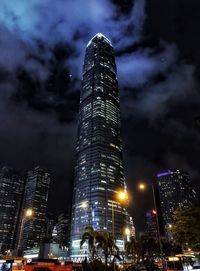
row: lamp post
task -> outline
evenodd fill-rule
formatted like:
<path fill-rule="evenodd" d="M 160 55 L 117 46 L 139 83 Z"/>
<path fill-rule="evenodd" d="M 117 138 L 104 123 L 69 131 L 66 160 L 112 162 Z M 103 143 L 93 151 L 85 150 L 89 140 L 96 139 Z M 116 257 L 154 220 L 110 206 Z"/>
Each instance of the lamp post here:
<path fill-rule="evenodd" d="M 21 223 L 19 235 L 17 250 L 17 255 L 19 252 L 19 251 L 21 244 L 22 235 L 24 227 L 24 222 L 25 224 L 26 219 L 31 218 L 33 215 L 33 210 L 30 208 L 25 210 L 24 211 Z"/>
<path fill-rule="evenodd" d="M 127 191 L 123 190 L 119 191 L 117 191 L 117 197 L 116 195 L 117 201 L 117 202 L 126 203 L 128 200 L 128 196 Z M 112 200 L 112 237 L 114 245 L 115 243 L 115 219 L 114 204 L 113 205 L 114 200 Z M 115 271 L 116 267 L 115 269 L 115 259 L 113 262 L 114 267 L 114 271 Z"/>
<path fill-rule="evenodd" d="M 117 202 L 126 203 L 128 200 L 128 196 L 127 191 L 123 190 L 122 191 L 118 191 L 117 194 Z M 114 202 L 112 199 L 112 237 L 114 242 L 115 236 L 115 232 L 114 234 L 115 228 L 115 220 L 114 207 L 113 202 Z"/>
<path fill-rule="evenodd" d="M 149 185 L 151 187 L 153 200 L 154 209 L 153 211 L 156 218 L 157 237 L 159 245 L 160 253 L 162 261 L 163 269 L 164 267 L 164 260 L 162 246 L 160 232 L 159 226 L 158 215 L 156 200 L 155 195 L 154 185 L 151 183 L 145 184 L 147 183 L 140 183 L 138 186 L 139 190 L 141 191 L 145 191 L 147 186 Z"/>

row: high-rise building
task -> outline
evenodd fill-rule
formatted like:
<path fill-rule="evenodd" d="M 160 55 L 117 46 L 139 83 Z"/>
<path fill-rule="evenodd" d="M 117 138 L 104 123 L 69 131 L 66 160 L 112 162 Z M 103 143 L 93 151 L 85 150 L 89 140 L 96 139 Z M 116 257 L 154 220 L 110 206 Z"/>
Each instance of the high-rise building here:
<path fill-rule="evenodd" d="M 3 167 L 0 171 L 0 253 L 4 253 L 9 250 L 13 250 L 15 248 L 15 244 L 17 235 L 19 221 L 20 211 L 23 193 L 24 187 L 24 181 L 16 171 L 7 167 Z"/>
<path fill-rule="evenodd" d="M 71 228 L 71 257 L 82 257 L 87 256 L 87 249 L 80 249 L 80 242 L 82 232 L 86 224 L 92 224 L 95 229 L 105 229 L 111 233 L 113 224 L 112 217 L 112 206 L 114 215 L 114 232 L 116 240 L 116 244 L 121 248 L 123 247 L 123 238 L 122 236 L 126 221 L 126 209 L 116 200 L 116 194 L 118 190 L 125 190 L 125 185 L 122 158 L 121 126 L 120 119 L 120 106 L 119 99 L 117 75 L 114 52 L 110 41 L 103 35 L 98 32 L 89 42 L 86 49 L 83 70 L 82 88 L 80 98 L 77 147 L 77 161 L 75 171 Z"/>
<path fill-rule="evenodd" d="M 157 229 L 156 214 L 154 214 L 154 209 L 152 210 L 148 210 L 150 211 L 146 212 L 146 232 L 148 236 L 156 240 L 157 240 L 158 236 L 157 235 Z"/>
<path fill-rule="evenodd" d="M 58 216 L 58 220 L 56 226 L 58 238 L 58 242 L 60 246 L 67 250 L 69 249 L 69 244 L 70 226 L 70 221 L 69 216 L 63 213 Z"/>
<path fill-rule="evenodd" d="M 158 181 L 162 212 L 164 228 L 167 239 L 171 239 L 170 229 L 170 225 L 174 222 L 173 218 L 173 214 L 175 210 L 179 207 L 186 207 L 196 202 L 196 193 L 192 187 L 189 177 L 188 173 L 177 169 L 178 170 L 169 170 L 165 172 L 157 174 Z"/>
<path fill-rule="evenodd" d="M 23 249 L 21 250 L 37 247 L 39 246 L 41 241 L 45 234 L 46 222 L 46 209 L 47 205 L 48 193 L 50 181 L 50 175 L 44 170 L 38 166 L 33 170 L 28 172 L 27 176 L 24 196 L 22 212 L 21 217 L 21 224 L 19 237 L 18 244 L 18 248 Z M 25 211 L 29 209 L 34 213 L 29 217 L 25 217 Z"/>

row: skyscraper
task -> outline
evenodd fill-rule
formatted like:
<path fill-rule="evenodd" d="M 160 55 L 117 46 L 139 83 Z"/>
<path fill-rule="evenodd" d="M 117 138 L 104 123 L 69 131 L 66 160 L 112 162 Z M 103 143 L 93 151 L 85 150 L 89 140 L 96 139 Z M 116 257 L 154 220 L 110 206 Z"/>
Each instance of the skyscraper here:
<path fill-rule="evenodd" d="M 56 226 L 58 238 L 58 242 L 60 246 L 64 249 L 69 249 L 69 241 L 70 225 L 70 221 L 69 216 L 63 213 L 58 216 L 58 220 Z"/>
<path fill-rule="evenodd" d="M 158 237 L 157 230 L 156 215 L 152 212 L 155 210 L 148 210 L 150 211 L 146 212 L 146 234 L 150 237 L 155 239 L 156 241 Z"/>
<path fill-rule="evenodd" d="M 170 229 L 170 225 L 174 223 L 173 216 L 173 212 L 179 207 L 186 207 L 196 202 L 196 194 L 192 187 L 189 177 L 188 173 L 177 169 L 178 170 L 169 170 L 163 173 L 157 174 L 158 181 L 162 212 L 164 228 L 166 236 L 171 239 Z"/>
<path fill-rule="evenodd" d="M 125 186 L 123 170 L 120 113 L 120 109 L 118 88 L 117 73 L 113 48 L 110 41 L 102 34 L 98 32 L 89 42 L 86 49 L 83 71 L 82 87 L 80 99 L 77 146 L 77 160 L 75 172 L 72 213 L 71 232 L 71 257 L 83 257 L 88 255 L 86 249 L 80 250 L 80 243 L 81 235 L 85 225 L 89 223 L 96 229 L 103 229 L 108 230 L 111 234 L 113 225 L 117 245 L 122 248 L 123 244 L 122 232 L 126 222 L 126 209 L 116 199 L 116 194 L 119 189 L 124 190 Z M 114 222 L 112 222 L 112 206 L 114 215 Z"/>
<path fill-rule="evenodd" d="M 21 204 L 22 200 L 24 185 L 24 181 L 15 170 L 5 167 L 0 170 L 0 254 L 6 251 L 15 249 L 15 245 L 17 234 L 19 221 L 20 211 Z"/>
<path fill-rule="evenodd" d="M 33 170 L 28 172 L 27 176 L 24 196 L 22 212 L 21 218 L 22 218 L 20 234 L 19 239 L 19 244 L 18 248 L 21 248 L 22 250 L 31 248 L 38 247 L 41 241 L 44 236 L 45 226 L 45 219 L 47 203 L 49 186 L 50 182 L 50 175 L 44 170 L 38 166 Z M 26 219 L 24 216 L 24 211 L 30 209 L 33 211 L 33 215 Z"/>

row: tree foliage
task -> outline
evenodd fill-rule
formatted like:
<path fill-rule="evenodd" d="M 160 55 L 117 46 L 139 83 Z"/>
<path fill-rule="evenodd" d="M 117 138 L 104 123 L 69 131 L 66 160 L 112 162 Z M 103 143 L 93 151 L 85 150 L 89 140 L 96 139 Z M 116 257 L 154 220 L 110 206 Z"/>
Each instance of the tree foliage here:
<path fill-rule="evenodd" d="M 184 248 L 185 247 L 190 247 L 194 249 L 200 249 L 200 206 L 192 206 L 187 208 L 181 209 L 177 209 L 174 214 L 174 220 L 175 222 L 171 230 L 172 232 L 174 242 Z"/>
<path fill-rule="evenodd" d="M 103 230 L 94 230 L 93 226 L 91 225 L 87 225 L 84 229 L 82 234 L 82 238 L 80 243 L 80 247 L 82 247 L 84 243 L 87 243 L 88 244 L 88 248 L 91 256 L 91 260 L 94 261 L 95 255 L 98 256 L 98 251 L 101 255 L 103 254 L 105 258 L 105 262 L 107 265 L 107 260 L 109 255 L 115 255 L 118 253 L 119 249 L 116 245 L 113 239 L 109 233 L 107 231 Z"/>

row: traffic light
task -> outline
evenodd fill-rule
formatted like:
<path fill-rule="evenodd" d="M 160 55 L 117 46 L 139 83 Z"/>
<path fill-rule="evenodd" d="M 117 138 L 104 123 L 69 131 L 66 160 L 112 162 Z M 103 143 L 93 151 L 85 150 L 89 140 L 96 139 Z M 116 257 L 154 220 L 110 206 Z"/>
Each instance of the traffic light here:
<path fill-rule="evenodd" d="M 157 214 L 157 210 L 156 209 L 152 209 L 152 211 L 151 211 L 153 216 L 156 216 Z"/>

